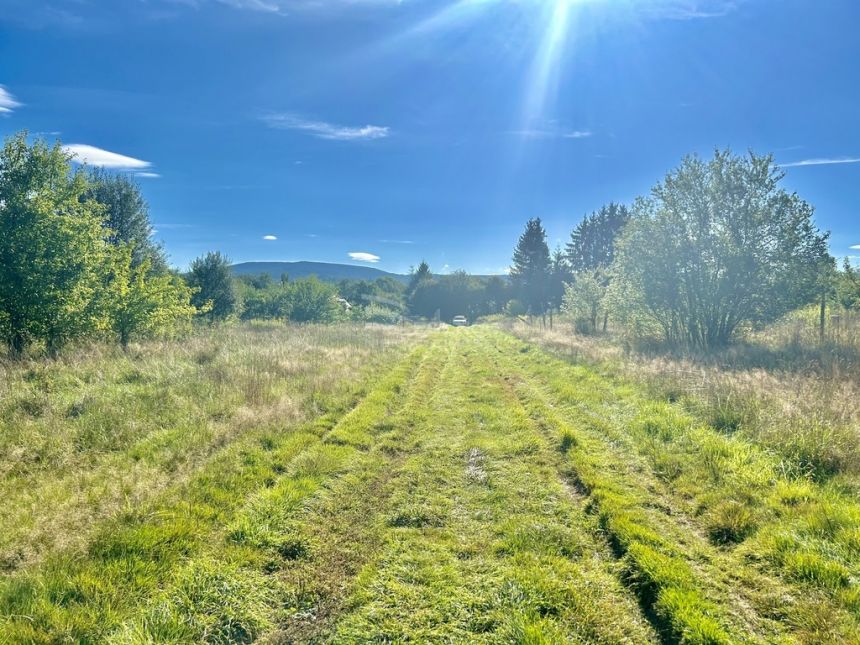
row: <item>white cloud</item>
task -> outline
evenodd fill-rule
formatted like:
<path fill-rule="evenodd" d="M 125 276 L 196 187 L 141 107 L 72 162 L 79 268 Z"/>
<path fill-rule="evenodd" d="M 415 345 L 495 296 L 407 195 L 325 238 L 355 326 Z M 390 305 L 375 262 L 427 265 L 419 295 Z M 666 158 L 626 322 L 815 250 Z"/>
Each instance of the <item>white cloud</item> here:
<path fill-rule="evenodd" d="M 351 259 L 362 262 L 375 263 L 379 262 L 381 258 L 374 254 L 366 252 L 349 252 L 348 254 Z"/>
<path fill-rule="evenodd" d="M 824 165 L 860 163 L 860 158 L 840 157 L 842 158 L 818 158 L 808 159 L 790 163 L 778 164 L 784 168 L 792 167 L 813 166 Z"/>
<path fill-rule="evenodd" d="M 545 126 L 525 128 L 524 129 L 511 131 L 510 134 L 529 139 L 559 139 L 583 139 L 593 136 L 593 132 L 589 130 L 567 130 L 551 123 Z"/>
<path fill-rule="evenodd" d="M 415 243 L 414 241 L 410 240 L 398 240 L 386 239 L 382 239 L 378 242 L 386 244 L 394 244 L 411 245 Z"/>
<path fill-rule="evenodd" d="M 278 238 L 274 235 L 268 234 L 270 235 L 264 235 L 262 239 L 268 241 L 276 241 Z"/>
<path fill-rule="evenodd" d="M 292 113 L 278 113 L 263 116 L 262 119 L 270 128 L 300 131 L 325 140 L 348 141 L 371 140 L 382 139 L 388 137 L 390 133 L 390 127 L 370 125 L 355 127 L 338 125 L 321 121 L 308 120 Z"/>
<path fill-rule="evenodd" d="M 161 175 L 159 173 L 151 172 L 138 172 L 133 175 L 139 178 L 161 178 Z"/>
<path fill-rule="evenodd" d="M 0 85 L 0 114 L 9 114 L 16 108 L 22 106 L 22 104 L 16 100 L 14 96 L 2 85 Z"/>
<path fill-rule="evenodd" d="M 849 247 L 852 250 L 860 250 L 860 244 L 856 244 L 858 245 L 853 245 Z"/>
<path fill-rule="evenodd" d="M 279 2 L 267 2 L 260 0 L 218 0 L 222 3 L 240 9 L 249 9 L 259 11 L 274 13 L 280 12 L 281 7 Z"/>
<path fill-rule="evenodd" d="M 154 226 L 160 229 L 185 229 L 196 228 L 196 225 L 184 223 L 155 223 Z"/>
<path fill-rule="evenodd" d="M 70 144 L 62 147 L 66 152 L 72 154 L 77 162 L 106 168 L 132 170 L 150 168 L 152 163 L 105 150 L 94 146 L 83 144 Z"/>
<path fill-rule="evenodd" d="M 722 17 L 738 9 L 743 0 L 659 0 L 649 5 L 644 5 L 645 11 L 657 18 L 676 20 L 689 20 Z"/>
<path fill-rule="evenodd" d="M 353 5 L 380 5 L 387 4 L 392 5 L 399 4 L 402 0 L 214 0 L 221 4 L 238 9 L 256 11 L 267 13 L 284 14 L 293 10 L 321 10 L 328 9 L 330 5 L 337 7 Z M 207 0 L 169 0 L 174 3 L 187 5 L 198 9 Z"/>

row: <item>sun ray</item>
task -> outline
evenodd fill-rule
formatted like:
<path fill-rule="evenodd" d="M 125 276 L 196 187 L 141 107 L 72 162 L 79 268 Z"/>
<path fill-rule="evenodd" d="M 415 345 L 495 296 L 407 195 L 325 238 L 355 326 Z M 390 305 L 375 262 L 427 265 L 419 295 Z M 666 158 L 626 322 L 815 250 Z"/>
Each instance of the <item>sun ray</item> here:
<path fill-rule="evenodd" d="M 553 3 L 547 3 L 544 9 L 545 15 L 542 21 L 543 35 L 528 76 L 528 81 L 523 103 L 523 127 L 526 128 L 547 117 L 548 104 L 555 95 L 565 47 L 570 32 L 572 8 L 573 3 L 569 0 L 558 0 Z"/>

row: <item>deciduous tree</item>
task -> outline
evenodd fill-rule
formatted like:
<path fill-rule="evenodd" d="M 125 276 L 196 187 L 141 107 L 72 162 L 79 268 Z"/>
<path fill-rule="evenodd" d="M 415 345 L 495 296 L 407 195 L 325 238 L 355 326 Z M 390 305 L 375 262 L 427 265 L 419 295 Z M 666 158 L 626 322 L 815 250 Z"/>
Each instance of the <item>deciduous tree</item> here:
<path fill-rule="evenodd" d="M 167 273 L 154 273 L 151 269 L 152 258 L 147 257 L 138 265 L 133 262 L 134 252 L 131 244 L 122 244 L 114 251 L 110 278 L 105 293 L 105 304 L 111 328 L 124 349 L 133 337 L 151 334 L 162 334 L 171 332 L 184 322 L 189 322 L 197 310 L 191 304 L 192 291 L 181 277 Z"/>
<path fill-rule="evenodd" d="M 813 208 L 795 194 L 788 192 L 779 185 L 784 175 L 769 156 L 736 156 L 727 151 L 717 151 L 710 162 L 691 155 L 652 190 L 651 198 L 637 200 L 632 218 L 619 241 L 613 270 L 619 293 L 658 325 L 667 339 L 703 350 L 727 344 L 741 324 L 768 322 L 795 308 L 815 301 L 820 292 L 820 279 L 825 267 L 832 262 L 827 249 L 828 235 L 820 232 L 812 221 Z"/>
<path fill-rule="evenodd" d="M 239 299 L 233 281 L 229 259 L 219 252 L 210 252 L 205 255 L 194 260 L 191 265 L 187 280 L 188 284 L 195 290 L 191 303 L 199 310 L 204 311 L 211 321 L 223 320 L 237 313 L 240 307 Z"/>
<path fill-rule="evenodd" d="M 69 155 L 57 144 L 51 147 L 40 140 L 29 146 L 26 131 L 8 138 L 0 152 L 0 313 L 3 337 L 13 352 L 20 353 L 33 341 L 44 341 L 49 351 L 55 353 L 69 338 L 95 332 L 101 323 L 98 308 L 93 306 L 96 293 L 103 285 L 109 255 L 105 229 L 102 225 L 104 209 L 86 195 L 89 186 L 84 172 L 72 172 Z"/>

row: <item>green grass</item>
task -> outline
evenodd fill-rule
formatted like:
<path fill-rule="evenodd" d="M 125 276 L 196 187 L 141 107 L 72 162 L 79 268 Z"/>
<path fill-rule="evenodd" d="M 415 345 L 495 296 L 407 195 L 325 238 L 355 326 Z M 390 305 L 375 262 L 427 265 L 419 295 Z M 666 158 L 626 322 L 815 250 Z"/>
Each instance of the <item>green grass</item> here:
<path fill-rule="evenodd" d="M 0 582 L 0 642 L 12 642 L 527 643 L 793 643 L 860 642 L 860 503 L 844 486 L 784 466 L 784 456 L 738 430 L 728 413 L 718 422 L 681 401 L 669 403 L 646 384 L 594 364 L 574 362 L 487 326 L 441 331 L 346 327 L 290 328 L 254 326 L 208 332 L 182 346 L 150 345 L 135 348 L 136 358 L 95 348 L 73 360 L 4 366 L 10 387 L 3 398 L 2 487 L 19 507 L 0 514 L 5 571 Z M 15 461 L 14 456 L 42 450 L 47 463 Z M 111 437 L 109 419 L 115 419 L 121 437 Z"/>

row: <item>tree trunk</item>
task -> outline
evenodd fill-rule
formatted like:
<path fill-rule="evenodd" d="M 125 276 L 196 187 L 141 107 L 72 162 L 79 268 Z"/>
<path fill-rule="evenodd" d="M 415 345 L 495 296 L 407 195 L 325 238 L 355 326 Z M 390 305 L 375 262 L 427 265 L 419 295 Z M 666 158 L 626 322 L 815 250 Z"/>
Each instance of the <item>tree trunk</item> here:
<path fill-rule="evenodd" d="M 9 346 L 12 352 L 16 357 L 22 355 L 26 349 L 27 345 L 26 339 L 23 333 L 18 330 L 13 331 L 9 342 Z"/>
<path fill-rule="evenodd" d="M 607 332 L 608 322 L 608 312 L 605 312 L 604 315 L 603 321 L 602 330 L 604 334 Z"/>
<path fill-rule="evenodd" d="M 49 356 L 53 358 L 57 357 L 60 351 L 62 343 L 60 339 L 56 335 L 52 334 L 47 338 L 46 344 L 46 350 Z"/>
<path fill-rule="evenodd" d="M 822 291 L 820 303 L 819 324 L 819 334 L 820 342 L 823 343 L 825 339 L 825 332 L 826 310 L 826 292 Z"/>

